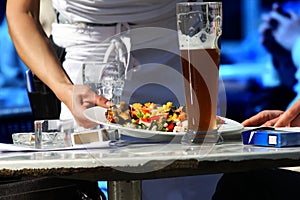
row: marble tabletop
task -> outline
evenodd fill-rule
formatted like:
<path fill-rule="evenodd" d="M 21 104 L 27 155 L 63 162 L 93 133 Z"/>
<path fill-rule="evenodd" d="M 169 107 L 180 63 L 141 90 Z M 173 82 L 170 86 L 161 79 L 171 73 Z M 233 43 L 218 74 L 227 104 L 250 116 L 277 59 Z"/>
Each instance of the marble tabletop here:
<path fill-rule="evenodd" d="M 157 178 L 181 176 L 201 174 L 224 173 L 229 172 L 271 167 L 290 167 L 300 165 L 300 147 L 279 148 L 269 147 L 258 147 L 245 145 L 239 140 L 226 140 L 220 145 L 208 144 L 200 146 L 192 146 L 175 143 L 153 144 L 133 144 L 122 147 L 111 147 L 96 149 L 87 149 L 63 151 L 25 152 L 0 153 L 0 176 L 68 176 L 85 179 L 96 180 L 102 179 L 107 180 L 137 180 Z"/>

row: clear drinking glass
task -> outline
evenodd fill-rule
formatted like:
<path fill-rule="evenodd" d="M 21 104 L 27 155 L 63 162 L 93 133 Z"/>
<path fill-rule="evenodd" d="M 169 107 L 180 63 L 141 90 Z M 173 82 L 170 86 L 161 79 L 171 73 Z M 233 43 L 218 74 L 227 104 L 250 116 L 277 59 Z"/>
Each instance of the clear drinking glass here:
<path fill-rule="evenodd" d="M 83 84 L 89 86 L 93 91 L 102 96 L 108 99 L 111 99 L 114 104 L 119 105 L 125 81 L 125 68 L 120 62 L 112 61 L 113 62 L 104 63 L 98 62 L 92 63 L 87 63 L 83 64 L 82 72 L 83 78 Z"/>
<path fill-rule="evenodd" d="M 124 86 L 125 80 L 125 69 L 124 64 L 123 66 L 121 62 L 113 61 L 112 62 L 102 63 L 103 62 L 87 63 L 84 64 L 82 69 L 83 79 L 83 84 L 89 86 L 93 91 L 102 96 L 110 100 L 117 106 L 119 106 Z M 120 140 L 119 130 L 117 129 L 105 126 L 101 126 L 107 130 L 110 140 Z M 96 127 L 99 128 L 101 127 Z"/>
<path fill-rule="evenodd" d="M 188 130 L 182 139 L 182 143 L 187 144 L 199 144 L 208 143 L 210 144 L 219 142 L 221 137 L 218 133 L 216 121 L 218 92 L 218 84 L 220 57 L 220 50 L 218 44 L 218 40 L 222 32 L 222 2 L 185 2 L 177 4 L 177 22 L 178 34 L 184 80 L 184 85 L 185 91 L 188 122 Z"/>

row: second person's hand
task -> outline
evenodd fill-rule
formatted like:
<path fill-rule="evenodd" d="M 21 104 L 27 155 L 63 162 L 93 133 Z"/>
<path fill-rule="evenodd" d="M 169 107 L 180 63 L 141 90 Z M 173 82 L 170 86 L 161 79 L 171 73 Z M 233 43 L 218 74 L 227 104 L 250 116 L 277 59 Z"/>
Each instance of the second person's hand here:
<path fill-rule="evenodd" d="M 262 111 L 248 119 L 242 122 L 242 125 L 246 127 L 269 126 L 274 126 L 279 119 L 280 117 L 284 112 L 279 110 L 266 110 Z"/>
<path fill-rule="evenodd" d="M 300 126 L 300 99 L 299 99 L 288 109 L 283 113 L 274 125 L 274 127 L 279 127 L 296 126 Z"/>

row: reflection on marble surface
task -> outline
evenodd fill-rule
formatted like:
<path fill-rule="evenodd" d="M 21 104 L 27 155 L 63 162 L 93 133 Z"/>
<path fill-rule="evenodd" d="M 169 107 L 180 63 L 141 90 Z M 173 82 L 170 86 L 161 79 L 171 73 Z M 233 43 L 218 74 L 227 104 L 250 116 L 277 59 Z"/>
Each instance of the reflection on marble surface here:
<path fill-rule="evenodd" d="M 180 160 L 182 161 L 192 159 L 200 161 L 221 161 L 225 160 L 236 161 L 246 160 L 256 158 L 276 159 L 282 158 L 299 159 L 300 148 L 296 147 L 290 148 L 256 147 L 248 145 L 244 145 L 239 141 L 234 142 L 226 142 L 220 145 L 192 146 L 177 144 L 147 144 L 131 145 L 119 148 L 93 149 L 70 151 L 48 152 L 15 153 L 4 153 L 0 154 L 0 166 L 3 168 L 17 169 L 34 167 L 38 168 L 53 167 L 65 167 L 70 166 L 75 167 L 94 167 L 101 166 L 105 167 L 128 166 L 142 166 L 151 161 L 169 161 Z"/>

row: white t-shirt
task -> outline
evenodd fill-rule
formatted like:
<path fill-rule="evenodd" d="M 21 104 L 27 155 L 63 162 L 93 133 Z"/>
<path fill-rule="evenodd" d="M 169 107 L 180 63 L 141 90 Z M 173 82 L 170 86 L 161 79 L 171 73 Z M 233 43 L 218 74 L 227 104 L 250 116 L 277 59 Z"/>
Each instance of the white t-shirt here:
<path fill-rule="evenodd" d="M 178 0 L 111 0 L 53 0 L 53 5 L 56 10 L 67 20 L 72 23 L 81 22 L 85 22 L 102 24 L 106 24 L 122 22 L 128 22 L 137 24 L 154 23 L 152 24 L 162 21 L 167 18 L 174 16 L 175 8 L 175 4 Z"/>

